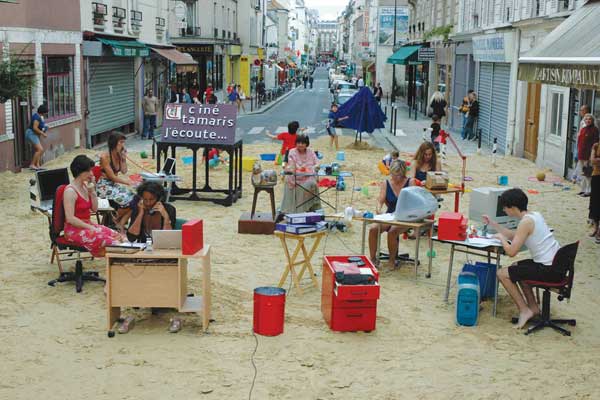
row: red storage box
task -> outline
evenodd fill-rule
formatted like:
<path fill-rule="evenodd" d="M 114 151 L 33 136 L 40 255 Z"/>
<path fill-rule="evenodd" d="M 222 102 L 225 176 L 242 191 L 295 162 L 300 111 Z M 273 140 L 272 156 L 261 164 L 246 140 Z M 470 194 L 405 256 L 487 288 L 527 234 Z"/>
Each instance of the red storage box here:
<path fill-rule="evenodd" d="M 203 248 L 203 220 L 191 220 L 182 225 L 182 255 L 192 255 L 194 254 Z"/>
<path fill-rule="evenodd" d="M 377 300 L 380 294 L 380 287 L 378 281 L 379 274 L 377 270 L 366 256 L 357 256 L 366 264 L 359 268 L 370 268 L 377 283 L 370 285 L 349 285 L 339 284 L 335 279 L 335 270 L 333 266 L 333 262 L 349 263 L 348 256 L 325 256 L 323 265 L 321 307 L 324 319 L 330 328 L 335 331 L 373 331 L 376 327 L 376 318 Z"/>
<path fill-rule="evenodd" d="M 467 227 L 468 219 L 460 213 L 452 212 L 442 212 L 439 217 L 438 224 L 438 238 L 441 240 L 451 240 L 462 241 L 467 239 Z"/>

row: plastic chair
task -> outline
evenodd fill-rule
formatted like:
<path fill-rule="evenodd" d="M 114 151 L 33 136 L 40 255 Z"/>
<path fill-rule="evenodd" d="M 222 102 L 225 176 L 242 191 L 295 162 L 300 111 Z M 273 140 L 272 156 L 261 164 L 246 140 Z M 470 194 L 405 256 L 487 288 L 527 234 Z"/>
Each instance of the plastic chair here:
<path fill-rule="evenodd" d="M 53 286 L 57 283 L 63 282 L 74 281 L 76 286 L 76 291 L 81 293 L 84 281 L 94 281 L 105 282 L 96 271 L 83 272 L 83 267 L 82 260 L 94 258 L 90 256 L 81 257 L 81 253 L 88 253 L 87 249 L 69 242 L 64 236 L 63 232 L 65 221 L 65 215 L 63 203 L 64 193 L 67 185 L 61 185 L 57 189 L 53 202 L 52 216 L 49 220 L 49 232 L 52 252 L 51 259 L 51 264 L 56 257 L 60 275 L 59 277 L 48 282 L 48 285 Z M 72 272 L 65 272 L 62 267 L 62 262 L 75 260 L 75 270 Z M 64 256 L 69 258 L 60 258 Z"/>

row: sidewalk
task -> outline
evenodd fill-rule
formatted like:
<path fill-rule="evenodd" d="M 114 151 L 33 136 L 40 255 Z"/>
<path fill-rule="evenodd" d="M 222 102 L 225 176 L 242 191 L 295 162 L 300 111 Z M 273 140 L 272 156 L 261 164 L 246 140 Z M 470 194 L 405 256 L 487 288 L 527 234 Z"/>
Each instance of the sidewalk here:
<path fill-rule="evenodd" d="M 409 119 L 409 111 L 407 105 L 400 105 L 397 110 L 396 130 L 395 134 L 390 132 L 390 127 L 393 122 L 392 117 L 391 107 L 387 104 L 387 119 L 385 125 L 385 129 L 380 130 L 376 130 L 373 134 L 380 143 L 383 140 L 387 142 L 390 147 L 400 151 L 411 152 L 415 152 L 423 141 L 424 134 L 424 130 L 430 127 L 431 123 L 431 119 L 426 117 L 422 113 L 418 113 L 416 121 L 413 113 Z M 477 142 L 462 140 L 459 134 L 451 133 L 451 137 L 455 140 L 456 144 L 465 155 L 477 154 Z M 456 150 L 449 141 L 448 144 L 448 150 L 449 154 L 456 153 Z M 490 150 L 486 147 L 482 147 L 481 154 L 490 154 Z M 385 111 L 386 104 L 382 104 L 382 108 Z"/>

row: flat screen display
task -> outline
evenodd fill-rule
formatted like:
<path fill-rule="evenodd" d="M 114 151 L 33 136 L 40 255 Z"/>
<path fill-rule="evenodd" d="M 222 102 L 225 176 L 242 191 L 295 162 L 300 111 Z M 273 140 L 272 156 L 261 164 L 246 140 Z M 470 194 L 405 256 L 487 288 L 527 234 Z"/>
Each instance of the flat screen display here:
<path fill-rule="evenodd" d="M 67 168 L 58 169 L 43 171 L 38 171 L 36 175 L 37 179 L 40 197 L 40 201 L 53 200 L 58 187 L 65 184 L 69 184 L 69 177 Z"/>
<path fill-rule="evenodd" d="M 499 198 L 500 197 L 497 197 L 496 201 L 497 209 L 496 213 L 496 217 L 503 217 L 508 215 L 503 211 L 503 209 L 502 205 Z"/>

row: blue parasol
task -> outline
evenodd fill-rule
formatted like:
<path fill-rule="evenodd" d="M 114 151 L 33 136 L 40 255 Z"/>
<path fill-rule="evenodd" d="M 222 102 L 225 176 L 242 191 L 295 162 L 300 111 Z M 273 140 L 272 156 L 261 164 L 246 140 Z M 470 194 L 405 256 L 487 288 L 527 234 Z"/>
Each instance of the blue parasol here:
<path fill-rule="evenodd" d="M 359 140 L 359 134 L 362 141 L 362 132 L 372 133 L 376 129 L 384 128 L 384 123 L 387 119 L 379 104 L 370 89 L 366 87 L 362 87 L 357 93 L 346 102 L 340 106 L 335 116 L 339 118 L 346 116 L 350 118 L 341 121 L 341 125 L 345 128 L 355 129 L 356 133 L 356 140 Z"/>

